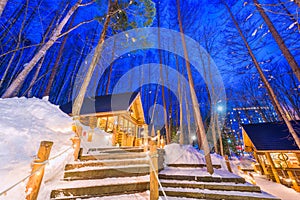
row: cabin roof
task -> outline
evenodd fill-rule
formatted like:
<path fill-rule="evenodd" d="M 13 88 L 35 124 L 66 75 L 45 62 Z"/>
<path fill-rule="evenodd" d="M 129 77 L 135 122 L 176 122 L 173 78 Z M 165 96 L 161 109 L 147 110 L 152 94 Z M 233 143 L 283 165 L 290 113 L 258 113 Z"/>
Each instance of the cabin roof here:
<path fill-rule="evenodd" d="M 80 113 L 80 115 L 85 115 L 97 113 L 108 112 L 125 111 L 129 111 L 130 107 L 135 100 L 139 95 L 139 93 L 137 92 L 132 92 L 130 93 L 124 93 L 108 95 L 101 96 L 89 97 L 84 98 L 83 104 Z M 64 112 L 68 114 L 72 114 L 72 109 L 73 101 L 67 103 L 60 106 L 60 109 Z"/>
<path fill-rule="evenodd" d="M 281 150 L 286 151 L 295 150 L 299 150 L 292 135 L 290 134 L 286 125 L 284 122 L 270 122 L 270 123 L 248 124 L 243 124 L 242 126 L 246 133 L 249 137 L 255 147 L 257 151 L 264 151 Z M 291 123 L 299 137 L 300 137 L 300 120 L 296 121 L 291 121 Z"/>

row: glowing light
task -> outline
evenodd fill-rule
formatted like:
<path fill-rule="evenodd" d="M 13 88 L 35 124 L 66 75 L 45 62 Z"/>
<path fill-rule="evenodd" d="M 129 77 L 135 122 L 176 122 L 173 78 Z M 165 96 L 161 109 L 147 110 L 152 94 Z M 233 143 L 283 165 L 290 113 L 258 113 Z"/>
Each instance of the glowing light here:
<path fill-rule="evenodd" d="M 191 138 L 192 140 L 196 140 L 197 139 L 195 135 L 194 134 Z"/>
<path fill-rule="evenodd" d="M 219 105 L 217 107 L 217 111 L 222 112 L 224 110 L 223 106 Z"/>

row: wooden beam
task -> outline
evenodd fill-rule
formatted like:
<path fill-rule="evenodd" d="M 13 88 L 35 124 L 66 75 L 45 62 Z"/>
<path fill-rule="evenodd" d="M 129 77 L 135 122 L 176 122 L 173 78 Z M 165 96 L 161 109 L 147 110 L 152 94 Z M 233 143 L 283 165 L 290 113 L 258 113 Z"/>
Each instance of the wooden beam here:
<path fill-rule="evenodd" d="M 265 165 L 265 164 L 264 160 L 260 160 L 258 155 L 257 157 L 259 161 L 262 161 L 260 163 L 264 173 L 266 176 L 270 174 L 269 173 Z M 257 154 L 256 153 L 256 155 L 257 155 Z M 262 154 L 262 156 L 263 156 L 263 155 Z"/>
<path fill-rule="evenodd" d="M 287 172 L 289 176 L 289 177 L 292 181 L 293 188 L 298 192 L 300 192 L 300 187 L 297 182 L 297 180 L 294 175 L 292 171 L 291 170 L 287 170 Z"/>
<path fill-rule="evenodd" d="M 269 152 L 266 152 L 265 154 L 267 158 L 267 159 L 270 164 L 272 171 L 273 174 L 277 183 L 281 183 L 280 180 L 280 179 L 274 164 Z"/>

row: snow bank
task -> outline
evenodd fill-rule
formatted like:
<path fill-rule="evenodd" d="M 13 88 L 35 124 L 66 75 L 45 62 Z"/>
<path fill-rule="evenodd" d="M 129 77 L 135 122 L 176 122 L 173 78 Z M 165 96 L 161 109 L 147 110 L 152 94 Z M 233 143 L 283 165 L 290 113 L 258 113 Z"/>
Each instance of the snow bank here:
<path fill-rule="evenodd" d="M 112 147 L 112 134 L 110 134 L 98 128 L 95 128 L 93 133 L 92 134 L 92 141 L 88 141 L 88 135 L 91 130 L 90 127 L 86 126 L 83 126 L 83 133 L 81 139 L 81 146 L 83 149 L 83 153 L 86 154 L 90 148 L 99 148 Z M 93 152 L 97 154 L 99 152 Z M 88 153 L 91 154 L 91 152 Z"/>
<path fill-rule="evenodd" d="M 51 160 L 47 165 L 43 182 L 49 184 L 62 176 L 62 169 L 67 161 L 71 158 L 72 154 L 71 143 L 70 139 L 73 135 L 71 128 L 72 122 L 71 118 L 59 110 L 58 106 L 53 105 L 45 99 L 41 100 L 42 99 L 33 98 L 29 99 L 22 97 L 23 98 L 0 99 L 0 175 L 1 179 L 0 192 L 1 192 L 8 188 L 23 178 L 30 174 L 31 168 L 31 163 L 37 153 L 41 141 L 46 140 L 54 142 L 50 156 Z M 25 195 L 25 187 L 27 180 L 19 184 L 12 190 L 8 191 L 5 196 L 0 196 L 0 199 L 24 199 Z M 43 185 L 42 190 L 38 199 L 45 199 L 45 196 L 48 191 L 43 191 Z M 56 174 L 60 172 L 61 174 Z"/>
<path fill-rule="evenodd" d="M 168 164 L 205 164 L 205 157 L 203 152 L 196 149 L 191 145 L 182 145 L 175 143 L 171 143 L 173 144 L 166 145 L 164 149 L 165 149 L 165 163 Z M 221 165 L 222 169 L 227 169 L 224 159 L 220 155 L 216 154 L 211 154 L 212 163 L 215 164 Z"/>

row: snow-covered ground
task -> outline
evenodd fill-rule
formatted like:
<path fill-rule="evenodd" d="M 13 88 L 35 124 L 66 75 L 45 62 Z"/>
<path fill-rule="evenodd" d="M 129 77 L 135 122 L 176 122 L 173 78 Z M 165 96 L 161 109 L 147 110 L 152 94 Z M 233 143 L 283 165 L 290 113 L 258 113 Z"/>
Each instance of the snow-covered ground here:
<path fill-rule="evenodd" d="M 41 100 L 36 98 L 27 99 L 23 97 L 22 98 L 0 99 L 0 175 L 1 179 L 0 190 L 1 193 L 21 180 L 28 176 L 31 172 L 31 164 L 35 157 L 39 148 L 40 142 L 44 140 L 54 142 L 51 152 L 49 162 L 46 166 L 45 174 L 41 188 L 39 199 L 47 199 L 46 197 L 50 192 L 48 189 L 54 182 L 62 176 L 63 168 L 66 162 L 70 161 L 73 152 L 72 143 L 70 139 L 73 135 L 72 128 L 72 119 L 68 116 L 60 111 L 58 107 L 52 104 L 46 99 Z M 26 179 L 4 194 L 0 196 L 0 200 L 24 199 L 25 195 Z M 48 185 L 46 188 L 44 184 Z"/>
<path fill-rule="evenodd" d="M 254 172 L 251 172 L 252 176 L 250 176 L 250 173 L 246 173 L 246 174 L 238 170 L 238 166 L 239 166 L 244 169 L 254 168 L 252 166 L 253 160 L 249 158 L 243 158 L 239 159 L 235 158 L 231 161 L 231 165 L 234 173 L 244 178 L 245 178 L 246 181 L 250 183 L 254 183 L 261 188 L 261 190 L 279 198 L 283 200 L 299 200 L 300 198 L 300 193 L 297 192 L 291 188 L 285 186 L 272 181 L 266 180 L 268 179 L 264 176 Z"/>
<path fill-rule="evenodd" d="M 182 145 L 175 143 L 171 143 L 173 144 L 166 145 L 164 149 L 166 154 L 165 161 L 166 164 L 205 164 L 205 157 L 202 151 L 200 151 L 196 150 L 193 146 L 189 145 Z M 225 162 L 225 161 L 220 155 L 216 154 L 211 154 L 212 163 L 216 165 L 221 165 L 222 169 L 227 169 Z"/>
<path fill-rule="evenodd" d="M 73 123 L 71 118 L 59 110 L 57 106 L 51 104 L 45 98 L 44 100 L 33 98 L 29 99 L 23 98 L 13 98 L 11 99 L 0 99 L 0 175 L 1 179 L 0 192 L 1 193 L 29 175 L 31 171 L 31 164 L 38 150 L 40 142 L 44 140 L 48 140 L 54 142 L 51 152 L 49 162 L 46 166 L 45 174 L 38 199 L 42 200 L 49 199 L 50 191 L 54 188 L 58 187 L 58 181 L 63 175 L 63 169 L 66 163 L 72 161 L 72 144 L 70 139 L 74 134 L 71 129 Z M 170 144 L 165 147 L 166 153 L 166 163 L 171 164 L 205 164 L 205 159 L 203 154 L 189 145 Z M 285 200 L 294 200 L 299 199 L 300 194 L 291 189 L 279 184 L 265 180 L 262 176 L 255 175 L 254 178 L 258 185 L 265 191 Z M 96 129 L 93 137 L 93 142 L 87 142 L 87 136 L 89 131 L 89 127 L 83 127 L 83 133 L 82 144 L 86 151 L 89 147 L 106 147 L 111 146 L 111 140 L 110 135 L 100 130 Z M 25 193 L 26 179 L 18 184 L 3 195 L 0 196 L 0 200 L 25 199 Z M 212 160 L 213 164 L 219 164 L 223 168 L 216 170 L 214 176 L 218 176 L 228 174 L 224 159 L 216 154 L 212 154 Z M 232 168 L 236 174 L 246 177 L 238 171 L 237 166 L 242 164 L 243 168 L 251 166 L 251 161 L 247 160 L 235 160 L 232 164 Z M 134 195 L 122 195 L 122 199 L 147 199 L 149 195 L 148 192 Z M 206 174 L 205 171 L 197 169 L 197 173 Z M 168 168 L 166 173 L 173 173 L 172 168 Z M 182 169 L 180 173 L 186 173 L 186 169 Z M 91 198 L 94 199 L 108 199 L 106 198 Z"/>

